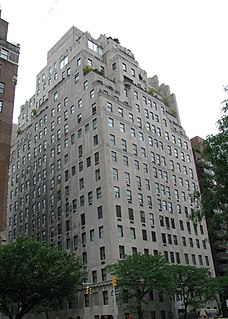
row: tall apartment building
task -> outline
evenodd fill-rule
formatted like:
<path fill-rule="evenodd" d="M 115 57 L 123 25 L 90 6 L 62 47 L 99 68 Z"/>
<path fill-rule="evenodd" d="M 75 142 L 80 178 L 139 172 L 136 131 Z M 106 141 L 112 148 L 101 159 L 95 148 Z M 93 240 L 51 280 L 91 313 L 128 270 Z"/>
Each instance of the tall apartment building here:
<path fill-rule="evenodd" d="M 56 244 L 63 250 L 74 250 L 76 254 L 81 256 L 88 270 L 88 282 L 92 289 L 92 295 L 85 295 L 82 290 L 72 302 L 59 304 L 59 312 L 54 315 L 63 318 L 88 318 L 101 319 L 113 315 L 113 297 L 111 293 L 111 276 L 105 271 L 107 265 L 138 251 L 147 254 L 155 254 L 159 252 L 165 255 L 170 262 L 210 267 L 213 273 L 213 265 L 210 248 L 207 239 L 207 228 L 204 222 L 200 225 L 193 224 L 188 218 L 194 205 L 191 201 L 191 195 L 198 184 L 190 142 L 181 125 L 175 97 L 166 85 L 159 85 L 157 76 L 148 79 L 146 72 L 140 68 L 131 51 L 120 45 L 118 40 L 102 35 L 96 40 L 90 34 L 73 27 L 48 51 L 47 64 L 37 75 L 35 95 L 21 108 L 20 123 L 21 133 L 12 149 L 10 168 L 8 218 L 8 237 L 14 239 L 21 232 L 52 244 Z M 173 312 L 175 318 L 182 305 L 180 301 L 172 302 L 167 298 L 155 295 L 153 306 L 146 305 L 145 318 L 165 319 Z M 119 311 L 119 319 L 128 313 L 128 308 L 123 305 Z"/>
<path fill-rule="evenodd" d="M 2 240 L 4 240 L 4 232 L 6 228 L 6 221 L 7 199 L 8 176 L 8 172 L 10 155 L 11 133 L 12 129 L 12 118 L 13 114 L 14 104 L 15 89 L 17 81 L 17 75 L 19 55 L 19 46 L 11 43 L 7 41 L 8 27 L 8 22 L 7 22 L 1 18 L 1 9 L 0 11 L 0 245 Z"/>

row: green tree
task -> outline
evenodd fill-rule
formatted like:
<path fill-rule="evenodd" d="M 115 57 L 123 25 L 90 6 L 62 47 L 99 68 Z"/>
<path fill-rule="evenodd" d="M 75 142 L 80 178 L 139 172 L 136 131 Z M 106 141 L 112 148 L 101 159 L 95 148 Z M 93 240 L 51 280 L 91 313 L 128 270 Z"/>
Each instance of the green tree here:
<path fill-rule="evenodd" d="M 80 259 L 71 253 L 62 252 L 55 246 L 48 247 L 46 244 L 39 242 L 34 239 L 26 239 L 20 236 L 15 243 L 11 242 L 3 246 L 0 246 L 0 312 L 11 318 L 20 319 L 36 306 L 50 303 L 56 299 L 65 297 L 69 298 L 74 295 L 81 284 L 85 276 Z"/>
<path fill-rule="evenodd" d="M 205 217 L 207 218 L 209 231 L 212 236 L 216 237 L 217 231 L 224 227 L 224 229 L 228 230 L 228 142 L 228 104 L 227 104 L 222 108 L 223 114 L 221 118 L 217 122 L 218 134 L 214 135 L 209 135 L 206 139 L 203 145 L 203 150 L 202 154 L 206 161 L 205 164 L 207 170 L 208 162 L 211 166 L 209 170 L 213 171 L 213 175 L 206 174 L 202 181 L 201 194 L 197 193 L 196 195 L 200 203 L 200 209 L 195 211 L 192 217 L 195 220 L 201 220 Z M 228 239 L 228 231 L 227 234 L 225 239 Z"/>
<path fill-rule="evenodd" d="M 226 317 L 228 314 L 227 306 L 226 305 L 226 301 L 228 298 L 228 270 L 223 274 L 225 275 L 218 276 L 216 279 L 218 287 L 221 304 L 222 311 L 225 312 L 222 314 Z"/>
<path fill-rule="evenodd" d="M 132 309 L 136 309 L 139 319 L 143 319 L 143 304 L 150 302 L 148 296 L 154 289 L 158 292 L 163 292 L 167 293 L 171 292 L 174 286 L 172 280 L 169 264 L 163 256 L 159 255 L 151 256 L 153 255 L 145 255 L 138 253 L 120 260 L 116 263 L 107 267 L 110 274 L 117 276 L 117 287 L 119 290 L 119 300 L 128 303 Z"/>
<path fill-rule="evenodd" d="M 227 270 L 223 276 L 220 276 L 216 278 L 218 282 L 218 284 L 220 291 L 227 294 L 228 290 L 228 272 Z"/>
<path fill-rule="evenodd" d="M 216 284 L 215 278 L 212 278 L 210 272 L 207 268 L 202 267 L 198 268 L 196 266 L 186 265 L 181 265 L 177 264 L 171 266 L 173 274 L 173 278 L 175 282 L 175 294 L 181 297 L 184 307 L 184 318 L 186 318 L 189 306 L 197 308 L 204 305 L 208 301 L 214 299 L 215 296 L 218 290 Z"/>

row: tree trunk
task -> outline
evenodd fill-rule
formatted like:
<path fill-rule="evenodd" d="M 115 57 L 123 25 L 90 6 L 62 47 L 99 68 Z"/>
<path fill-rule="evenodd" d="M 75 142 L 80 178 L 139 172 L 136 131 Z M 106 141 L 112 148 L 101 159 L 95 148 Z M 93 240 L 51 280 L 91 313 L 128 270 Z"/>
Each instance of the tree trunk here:
<path fill-rule="evenodd" d="M 137 307 L 138 319 L 143 319 L 143 312 L 141 304 L 137 305 Z"/>
<path fill-rule="evenodd" d="M 184 304 L 184 319 L 188 318 L 187 317 L 187 306 L 188 305 Z"/>

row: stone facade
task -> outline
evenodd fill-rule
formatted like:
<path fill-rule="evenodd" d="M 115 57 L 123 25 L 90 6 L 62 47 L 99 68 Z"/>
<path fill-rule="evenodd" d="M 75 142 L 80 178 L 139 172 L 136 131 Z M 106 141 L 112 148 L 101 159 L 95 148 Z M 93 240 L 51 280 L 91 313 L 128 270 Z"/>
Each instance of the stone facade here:
<path fill-rule="evenodd" d="M 155 254 L 160 251 L 172 263 L 186 263 L 213 268 L 210 246 L 207 241 L 207 229 L 205 223 L 194 226 L 188 217 L 194 205 L 191 200 L 190 196 L 198 184 L 190 142 L 181 126 L 175 97 L 165 85 L 160 86 L 157 77 L 148 78 L 146 72 L 140 68 L 131 51 L 121 46 L 117 40 L 102 35 L 96 40 L 89 34 L 72 27 L 48 53 L 47 64 L 36 77 L 36 92 L 27 108 L 34 107 L 33 115 L 23 125 L 23 129 L 12 149 L 10 169 L 8 216 L 8 237 L 14 239 L 21 232 L 52 244 L 57 244 L 62 250 L 74 250 L 77 255 L 82 256 L 83 261 L 88 270 L 88 284 L 92 289 L 92 295 L 85 295 L 82 289 L 73 301 L 59 304 L 59 311 L 52 315 L 63 318 L 99 318 L 103 315 L 113 315 L 113 302 L 111 278 L 104 268 L 109 264 L 137 251 L 147 254 Z M 154 296 L 155 300 L 152 306 L 146 305 L 145 318 L 168 318 L 171 312 L 176 316 L 180 302 L 171 304 L 169 298 Z M 123 306 L 119 311 L 121 319 L 128 312 L 128 308 Z"/>
<path fill-rule="evenodd" d="M 12 120 L 14 104 L 14 100 L 15 90 L 17 79 L 17 74 L 19 54 L 19 46 L 8 42 L 7 40 L 8 26 L 8 22 L 7 22 L 1 18 L 1 10 L 0 12 L 0 245 L 2 240 L 4 241 L 4 232 L 6 228 L 6 216 L 7 198 L 8 176 L 8 171 L 10 155 L 11 134 L 12 128 Z"/>

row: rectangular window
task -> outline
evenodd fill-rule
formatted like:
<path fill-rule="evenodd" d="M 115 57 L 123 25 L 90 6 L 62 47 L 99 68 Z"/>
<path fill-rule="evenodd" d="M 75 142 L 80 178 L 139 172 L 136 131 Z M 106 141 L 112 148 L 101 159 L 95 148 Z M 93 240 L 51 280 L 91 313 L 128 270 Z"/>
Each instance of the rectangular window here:
<path fill-rule="evenodd" d="M 145 212 L 144 211 L 140 211 L 140 218 L 142 223 L 145 223 Z"/>
<path fill-rule="evenodd" d="M 96 118 L 92 120 L 92 125 L 94 131 L 97 127 L 97 118 Z"/>
<path fill-rule="evenodd" d="M 134 118 L 132 113 L 129 113 L 129 121 L 132 123 L 134 123 Z"/>
<path fill-rule="evenodd" d="M 138 155 L 137 146 L 136 144 L 132 144 L 133 154 L 137 156 Z"/>
<path fill-rule="evenodd" d="M 98 135 L 94 135 L 96 136 L 93 136 L 93 142 L 94 146 L 97 146 L 98 144 Z"/>
<path fill-rule="evenodd" d="M 120 124 L 120 130 L 121 132 L 125 132 L 125 124 L 121 123 Z"/>
<path fill-rule="evenodd" d="M 102 292 L 103 296 L 103 303 L 104 305 L 108 305 L 108 291 L 104 291 Z"/>
<path fill-rule="evenodd" d="M 148 173 L 148 165 L 145 163 L 143 163 L 143 169 L 145 173 Z M 158 176 L 161 178 L 163 177 Z"/>
<path fill-rule="evenodd" d="M 118 218 L 122 218 L 121 207 L 120 205 L 116 205 L 116 217 Z"/>
<path fill-rule="evenodd" d="M 123 119 L 123 109 L 119 107 L 118 110 L 118 112 L 121 118 L 122 117 Z"/>
<path fill-rule="evenodd" d="M 125 166 L 128 166 L 128 157 L 124 155 L 123 156 L 123 162 Z"/>
<path fill-rule="evenodd" d="M 97 271 L 95 270 L 93 271 L 92 272 L 92 282 L 95 283 L 97 282 Z"/>
<path fill-rule="evenodd" d="M 132 239 L 136 239 L 136 233 L 135 228 L 131 227 L 130 230 L 130 238 Z"/>
<path fill-rule="evenodd" d="M 142 231 L 142 236 L 143 240 L 147 241 L 147 232 L 144 228 Z"/>
<path fill-rule="evenodd" d="M 101 225 L 98 229 L 99 238 L 104 238 L 104 227 L 102 226 Z"/>
<path fill-rule="evenodd" d="M 120 198 L 120 188 L 118 186 L 114 186 L 114 197 L 119 198 Z"/>
<path fill-rule="evenodd" d="M 93 199 L 93 195 L 91 190 L 88 194 L 88 203 L 91 204 L 92 204 Z"/>
<path fill-rule="evenodd" d="M 78 58 L 77 61 L 77 66 L 80 66 L 81 64 L 81 58 Z"/>
<path fill-rule="evenodd" d="M 115 151 L 111 151 L 112 162 L 113 161 L 115 161 L 116 163 L 117 159 L 117 155 Z"/>
<path fill-rule="evenodd" d="M 84 187 L 84 180 L 85 179 L 81 178 L 79 180 L 79 188 L 81 191 Z"/>
<path fill-rule="evenodd" d="M 127 185 L 130 185 L 130 174 L 128 172 L 124 172 L 125 181 Z"/>
<path fill-rule="evenodd" d="M 106 268 L 102 269 L 101 270 L 101 275 L 102 281 L 106 281 L 107 279 L 107 273 Z"/>
<path fill-rule="evenodd" d="M 79 73 L 76 73 L 74 77 L 74 82 L 75 84 L 79 82 Z"/>
<path fill-rule="evenodd" d="M 115 146 L 115 136 L 112 134 L 110 134 L 109 142 L 110 140 L 110 145 Z"/>
<path fill-rule="evenodd" d="M 109 117 L 108 119 L 108 123 L 109 127 L 114 127 L 114 122 L 113 118 Z"/>
<path fill-rule="evenodd" d="M 106 259 L 105 251 L 105 247 L 103 246 L 104 247 L 100 247 L 100 259 L 101 261 Z"/>
<path fill-rule="evenodd" d="M 192 256 L 192 264 L 195 265 L 196 265 L 196 258 L 194 254 L 190 255 Z"/>
<path fill-rule="evenodd" d="M 95 43 L 89 40 L 88 41 L 88 47 L 92 50 L 98 53 L 98 54 L 103 55 L 103 49 Z"/>
<path fill-rule="evenodd" d="M 166 244 L 166 234 L 164 233 L 162 233 L 162 240 L 163 244 Z"/>
<path fill-rule="evenodd" d="M 80 196 L 80 205 L 81 207 L 84 206 L 84 195 Z"/>
<path fill-rule="evenodd" d="M 95 180 L 98 181 L 100 180 L 100 169 L 96 169 L 98 170 L 95 170 Z"/>
<path fill-rule="evenodd" d="M 94 103 L 91 107 L 92 111 L 92 115 L 95 115 L 96 113 L 96 103 Z"/>
<path fill-rule="evenodd" d="M 143 207 L 143 195 L 140 193 L 138 193 L 138 201 L 141 207 L 142 205 Z"/>
<path fill-rule="evenodd" d="M 83 152 L 82 145 L 79 145 L 78 148 L 78 156 L 81 157 Z"/>
<path fill-rule="evenodd" d="M 108 102 L 107 103 L 107 107 L 108 111 L 112 112 L 113 111 L 112 107 L 112 103 Z"/>
<path fill-rule="evenodd" d="M 0 82 L 0 93 L 4 94 L 2 93 L 4 93 L 5 85 L 4 83 Z"/>
<path fill-rule="evenodd" d="M 117 236 L 119 237 L 123 237 L 123 226 L 121 225 L 117 225 Z"/>
<path fill-rule="evenodd" d="M 54 101 L 55 103 L 58 99 L 58 92 L 57 90 L 54 94 Z"/>
<path fill-rule="evenodd" d="M 101 198 L 101 187 L 97 187 L 99 188 L 96 188 L 96 195 L 97 199 Z"/>
<path fill-rule="evenodd" d="M 4 112 L 3 111 L 3 101 L 0 100 L 0 113 Z"/>
<path fill-rule="evenodd" d="M 131 204 L 132 200 L 132 194 L 131 190 L 128 190 L 126 191 L 128 203 L 129 201 Z"/>
<path fill-rule="evenodd" d="M 98 219 L 104 218 L 103 217 L 103 215 L 102 206 L 98 206 L 100 207 L 97 207 L 97 213 Z"/>
<path fill-rule="evenodd" d="M 90 99 L 93 99 L 95 97 L 95 93 L 94 89 L 90 91 Z"/>
<path fill-rule="evenodd" d="M 152 240 L 154 242 L 156 242 L 156 232 L 154 231 L 151 232 Z"/>
<path fill-rule="evenodd" d="M 134 164 L 136 169 L 139 170 L 139 161 L 138 160 L 134 160 Z"/>
<path fill-rule="evenodd" d="M 128 208 L 128 212 L 129 218 L 130 221 L 134 221 L 134 217 L 133 210 L 132 208 Z"/>
<path fill-rule="evenodd" d="M 118 180 L 119 179 L 118 176 L 118 169 L 114 168 L 112 170 L 112 175 L 114 180 Z"/>
<path fill-rule="evenodd" d="M 8 60 L 9 56 L 9 51 L 8 51 L 3 48 L 1 50 L 1 56 L 0 57 L 4 59 Z"/>
<path fill-rule="evenodd" d="M 131 132 L 131 136 L 134 137 L 135 137 L 135 130 L 132 126 L 130 132 Z"/>
<path fill-rule="evenodd" d="M 120 259 L 124 259 L 125 257 L 125 250 L 124 246 L 119 246 L 119 257 Z"/>
<path fill-rule="evenodd" d="M 97 153 L 94 153 L 94 159 L 95 165 L 99 164 L 99 152 L 95 152 Z"/>
<path fill-rule="evenodd" d="M 68 105 L 68 97 L 64 98 L 64 106 L 67 107 Z"/>
<path fill-rule="evenodd" d="M 121 138 L 122 150 L 127 151 L 127 144 L 126 140 L 122 139 Z"/>
<path fill-rule="evenodd" d="M 142 142 L 144 139 L 144 137 L 143 132 L 139 132 L 139 138 Z"/>

